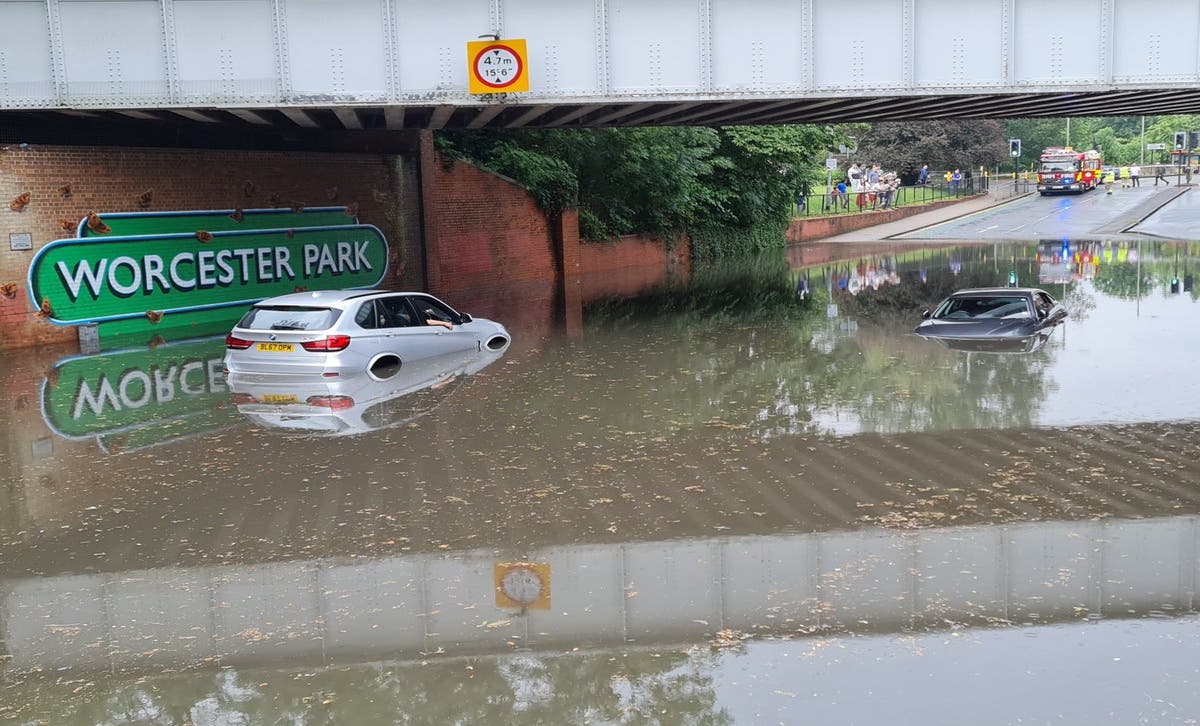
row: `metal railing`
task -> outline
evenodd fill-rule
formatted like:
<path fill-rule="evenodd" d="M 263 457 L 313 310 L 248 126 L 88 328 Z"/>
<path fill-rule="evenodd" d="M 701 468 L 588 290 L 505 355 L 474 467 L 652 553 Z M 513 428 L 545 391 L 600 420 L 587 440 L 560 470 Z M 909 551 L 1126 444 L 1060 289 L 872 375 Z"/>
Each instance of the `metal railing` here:
<path fill-rule="evenodd" d="M 901 186 L 888 193 L 876 191 L 848 191 L 844 196 L 833 190 L 829 193 L 804 195 L 797 198 L 793 210 L 793 217 L 826 216 L 880 211 L 894 208 L 923 205 L 942 200 L 958 199 L 988 193 L 989 177 L 964 178 L 960 183 L 940 181 L 923 185 Z"/>

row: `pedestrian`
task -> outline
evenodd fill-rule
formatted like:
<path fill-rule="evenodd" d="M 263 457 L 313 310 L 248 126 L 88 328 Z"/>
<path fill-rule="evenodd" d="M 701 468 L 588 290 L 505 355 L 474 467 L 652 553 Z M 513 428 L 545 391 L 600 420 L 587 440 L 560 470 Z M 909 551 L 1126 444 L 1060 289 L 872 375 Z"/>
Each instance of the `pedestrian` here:
<path fill-rule="evenodd" d="M 834 207 L 837 208 L 839 201 L 842 208 L 847 209 L 849 208 L 849 202 L 847 185 L 844 181 L 840 181 L 835 185 L 834 192 Z"/>
<path fill-rule="evenodd" d="M 1106 190 L 1106 194 L 1112 195 L 1113 185 L 1115 181 L 1115 174 L 1114 169 L 1109 168 L 1103 172 L 1103 177 L 1102 179 Z"/>
<path fill-rule="evenodd" d="M 1165 176 L 1165 171 L 1166 167 L 1163 165 L 1159 165 L 1155 167 L 1155 186 L 1157 186 L 1160 180 L 1169 187 L 1170 183 Z"/>
<path fill-rule="evenodd" d="M 855 192 L 860 192 L 862 180 L 862 172 L 858 164 L 856 162 L 852 164 L 847 173 L 851 188 Z"/>
<path fill-rule="evenodd" d="M 962 180 L 963 176 L 960 170 L 955 168 L 950 177 L 950 185 L 952 191 L 957 191 Z"/>
<path fill-rule="evenodd" d="M 1130 184 L 1130 168 L 1127 166 L 1120 166 L 1118 174 L 1122 188 L 1129 188 Z"/>
<path fill-rule="evenodd" d="M 1141 170 L 1139 166 L 1135 164 L 1130 167 L 1130 175 L 1131 185 L 1134 187 L 1140 187 L 1140 174 Z"/>
<path fill-rule="evenodd" d="M 929 174 L 928 165 L 924 164 L 919 171 L 917 183 L 918 185 L 923 186 L 928 183 Z"/>

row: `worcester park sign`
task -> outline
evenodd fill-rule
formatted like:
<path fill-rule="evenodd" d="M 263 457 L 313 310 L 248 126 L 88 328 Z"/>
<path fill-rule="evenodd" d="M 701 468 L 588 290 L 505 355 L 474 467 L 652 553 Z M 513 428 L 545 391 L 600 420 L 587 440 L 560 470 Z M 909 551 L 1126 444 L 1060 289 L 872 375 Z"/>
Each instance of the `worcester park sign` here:
<path fill-rule="evenodd" d="M 265 298 L 302 290 L 373 287 L 380 283 L 386 274 L 388 251 L 383 233 L 372 225 L 355 224 L 344 206 L 299 211 L 270 209 L 264 210 L 117 214 L 103 216 L 102 234 L 81 221 L 78 238 L 56 240 L 41 248 L 30 264 L 28 285 L 33 305 L 51 322 L 67 326 L 245 305 Z"/>

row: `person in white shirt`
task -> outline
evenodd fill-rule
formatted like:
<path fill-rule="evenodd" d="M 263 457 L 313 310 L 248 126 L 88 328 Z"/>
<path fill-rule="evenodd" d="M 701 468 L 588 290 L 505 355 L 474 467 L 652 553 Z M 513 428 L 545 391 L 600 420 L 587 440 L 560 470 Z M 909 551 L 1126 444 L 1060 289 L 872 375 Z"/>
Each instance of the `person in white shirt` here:
<path fill-rule="evenodd" d="M 1130 167 L 1130 179 L 1132 187 L 1136 187 L 1140 186 L 1140 166 L 1135 164 Z"/>

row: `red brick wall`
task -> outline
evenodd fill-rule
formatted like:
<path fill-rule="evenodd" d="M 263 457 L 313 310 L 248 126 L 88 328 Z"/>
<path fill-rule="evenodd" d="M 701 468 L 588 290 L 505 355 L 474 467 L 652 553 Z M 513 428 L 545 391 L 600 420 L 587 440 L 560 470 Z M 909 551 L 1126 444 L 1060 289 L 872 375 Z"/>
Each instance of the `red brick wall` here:
<path fill-rule="evenodd" d="M 454 292 L 492 286 L 498 282 L 517 283 L 558 281 L 560 260 L 556 248 L 553 224 L 538 207 L 528 191 L 505 178 L 467 163 L 451 159 L 434 152 L 431 134 L 424 134 L 421 146 L 421 165 L 425 220 L 426 266 L 429 288 L 432 293 L 450 298 Z"/>
<path fill-rule="evenodd" d="M 613 242 L 592 242 L 581 245 L 582 297 L 584 303 L 611 296 L 632 296 L 661 284 L 670 277 L 687 280 L 691 273 L 691 257 L 690 242 L 683 238 L 671 244 L 662 240 L 630 235 Z"/>
<path fill-rule="evenodd" d="M 786 232 L 786 239 L 789 244 L 821 239 L 872 226 L 887 223 L 970 199 L 975 197 L 965 197 L 961 199 L 935 202 L 927 205 L 903 207 L 879 212 L 867 212 L 834 216 L 793 219 Z"/>
<path fill-rule="evenodd" d="M 389 286 L 423 287 L 420 260 L 420 208 L 416 158 L 360 154 L 45 146 L 4 146 L 0 148 L 0 284 L 15 283 L 19 291 L 13 300 L 0 296 L 0 348 L 75 342 L 77 334 L 73 327 L 54 326 L 37 317 L 26 292 L 27 267 L 38 249 L 51 241 L 75 235 L 60 228 L 60 219 L 76 223 L 89 212 L 165 211 L 270 207 L 274 195 L 282 207 L 294 201 L 309 206 L 358 204 L 360 222 L 380 227 L 390 243 Z M 9 234 L 31 232 L 34 249 L 27 251 L 10 251 Z M 9 202 L 27 191 L 31 202 L 21 211 L 10 210 Z M 152 191 L 151 204 L 141 207 L 137 198 L 145 191 Z M 67 183 L 72 187 L 68 197 L 57 190 Z M 246 182 L 253 183 L 253 192 L 246 193 Z"/>

